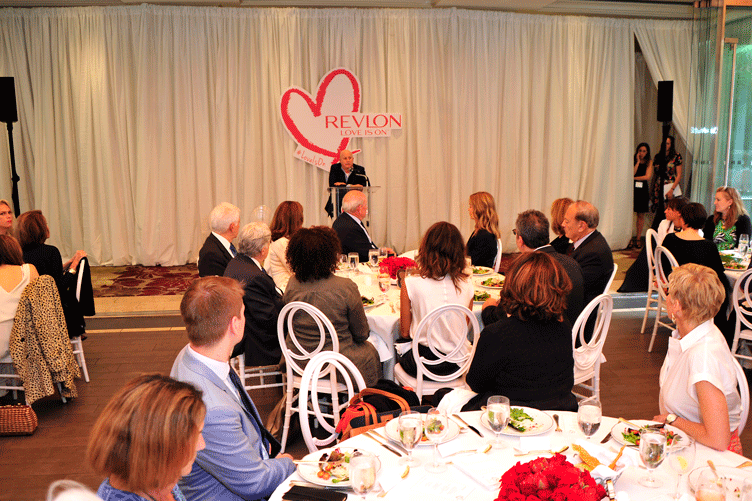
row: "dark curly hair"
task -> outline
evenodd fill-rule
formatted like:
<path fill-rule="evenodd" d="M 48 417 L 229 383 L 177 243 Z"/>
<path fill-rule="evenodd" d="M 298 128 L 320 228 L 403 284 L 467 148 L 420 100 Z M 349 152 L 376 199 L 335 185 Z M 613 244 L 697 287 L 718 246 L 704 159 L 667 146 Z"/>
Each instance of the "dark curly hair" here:
<path fill-rule="evenodd" d="M 295 232 L 290 239 L 286 253 L 286 257 L 297 280 L 301 282 L 314 281 L 327 278 L 336 270 L 338 262 L 337 256 L 341 251 L 341 246 L 338 236 L 332 228 L 325 226 L 316 226 L 309 228 L 302 228 Z"/>
<path fill-rule="evenodd" d="M 545 321 L 562 321 L 564 312 L 566 308 L 566 297 L 573 287 L 570 279 L 560 263 L 546 253 L 538 252 L 523 253 L 513 260 L 507 273 L 503 289 L 501 293 L 500 303 L 507 313 L 524 321 L 532 320 Z"/>
<path fill-rule="evenodd" d="M 428 229 L 421 240 L 416 260 L 418 270 L 421 277 L 439 280 L 449 274 L 456 289 L 460 291 L 460 282 L 468 279 L 470 275 L 465 272 L 466 263 L 465 258 L 465 244 L 461 234 L 455 225 L 447 222 L 437 222 Z"/>

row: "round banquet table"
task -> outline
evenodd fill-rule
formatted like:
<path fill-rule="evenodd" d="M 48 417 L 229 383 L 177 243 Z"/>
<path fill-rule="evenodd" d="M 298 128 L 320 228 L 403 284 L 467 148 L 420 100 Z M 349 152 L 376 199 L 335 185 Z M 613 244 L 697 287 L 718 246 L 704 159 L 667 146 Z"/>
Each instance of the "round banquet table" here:
<path fill-rule="evenodd" d="M 387 294 L 387 300 L 383 301 L 381 292 L 378 285 L 378 270 L 372 271 L 366 263 L 360 263 L 358 269 L 358 273 L 353 275 L 348 271 L 338 271 L 336 275 L 349 278 L 357 285 L 361 295 L 375 300 L 374 306 L 366 307 L 366 314 L 371 333 L 377 335 L 381 341 L 371 339 L 379 351 L 382 362 L 386 363 L 384 377 L 393 379 L 394 350 L 393 346 L 394 342 L 399 336 L 400 300 L 400 290 L 394 281 Z M 476 286 L 476 290 L 485 290 L 498 299 L 499 295 L 498 291 L 488 290 L 477 285 L 479 281 L 498 274 L 493 274 L 488 276 L 478 277 L 471 277 Z M 482 330 L 483 326 L 481 318 L 482 302 L 473 305 L 473 310 Z M 384 352 L 389 349 L 389 353 Z M 387 363 L 391 359 L 391 364 Z"/>
<path fill-rule="evenodd" d="M 551 456 L 546 454 L 531 454 L 515 458 L 515 447 L 520 447 L 521 438 L 501 436 L 510 447 L 500 450 L 494 449 L 487 453 L 456 455 L 445 460 L 452 462 L 442 474 L 435 474 L 425 471 L 424 465 L 432 461 L 433 448 L 429 446 L 417 446 L 412 454 L 421 460 L 422 465 L 412 469 L 406 479 L 400 479 L 405 467 L 398 464 L 399 457 L 363 435 L 359 435 L 340 443 L 338 447 L 353 448 L 370 451 L 379 457 L 381 466 L 376 479 L 387 492 L 384 498 L 377 497 L 378 492 L 369 493 L 367 499 L 373 501 L 378 499 L 393 500 L 414 499 L 487 501 L 497 499 L 500 483 L 489 484 L 487 479 L 498 478 L 518 462 L 527 462 L 538 456 Z M 641 466 L 627 466 L 615 485 L 618 500 L 627 499 L 631 501 L 668 500 L 673 498 L 677 477 L 666 461 L 655 470 L 655 476 L 663 481 L 663 486 L 658 488 L 647 488 L 640 485 L 637 480 L 647 472 Z M 577 464 L 571 444 L 584 438 L 577 425 L 576 413 L 557 411 L 563 433 L 554 432 L 554 427 L 536 438 L 546 443 L 548 449 L 560 449 L 567 444 L 571 447 L 564 453 L 570 462 Z M 463 419 L 484 434 L 484 439 L 469 430 L 463 431 L 453 440 L 444 444 L 452 447 L 441 453 L 446 454 L 450 450 L 483 449 L 493 438 L 493 433 L 483 426 L 480 421 L 481 411 L 459 413 Z M 707 466 L 707 460 L 713 460 L 716 466 L 736 466 L 745 461 L 744 457 L 729 451 L 719 452 L 697 443 L 694 468 Z M 600 428 L 592 438 L 593 443 L 599 443 L 619 420 L 604 416 Z M 291 486 L 291 481 L 303 481 L 297 470 L 278 487 L 269 500 L 278 501 Z M 621 446 L 612 438 L 602 446 L 612 450 L 614 457 Z M 679 490 L 683 493 L 689 493 L 688 475 L 683 476 Z M 361 499 L 351 491 L 347 491 L 349 500 Z M 383 437 L 385 429 L 381 427 L 378 431 Z M 554 411 L 547 411 L 548 416 Z"/>

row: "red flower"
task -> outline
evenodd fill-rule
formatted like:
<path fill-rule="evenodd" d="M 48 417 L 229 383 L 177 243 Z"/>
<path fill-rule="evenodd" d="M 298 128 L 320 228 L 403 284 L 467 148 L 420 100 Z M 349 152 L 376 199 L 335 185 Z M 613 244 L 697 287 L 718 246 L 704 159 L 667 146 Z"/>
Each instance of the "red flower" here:
<path fill-rule="evenodd" d="M 566 460 L 565 456 L 558 454 L 551 458 L 538 458 L 524 464 L 518 463 L 502 475 L 502 482 L 497 501 L 598 501 L 606 495 L 603 487 L 595 483 L 589 472 L 581 471 Z"/>

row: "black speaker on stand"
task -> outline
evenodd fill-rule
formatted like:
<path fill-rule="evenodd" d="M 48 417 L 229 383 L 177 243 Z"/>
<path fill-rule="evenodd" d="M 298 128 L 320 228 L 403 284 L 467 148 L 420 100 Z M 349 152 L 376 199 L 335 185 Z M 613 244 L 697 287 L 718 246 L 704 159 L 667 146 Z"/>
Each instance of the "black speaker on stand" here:
<path fill-rule="evenodd" d="M 673 81 L 658 81 L 657 109 L 657 121 L 662 122 L 662 133 L 661 150 L 655 156 L 661 155 L 661 158 L 665 159 L 664 145 L 669 134 L 672 120 L 673 96 Z M 652 227 L 656 230 L 660 222 L 665 218 L 664 209 L 665 209 L 663 188 L 667 174 L 666 169 L 666 162 L 654 166 L 656 169 L 656 182 L 659 187 L 658 191 L 659 193 L 656 211 Z"/>
<path fill-rule="evenodd" d="M 20 179 L 16 170 L 13 139 L 12 133 L 13 123 L 18 121 L 15 90 L 14 77 L 0 77 L 0 122 L 4 122 L 7 124 L 9 147 L 12 176 L 12 200 L 16 217 L 20 216 L 20 209 L 18 189 L 18 183 Z"/>

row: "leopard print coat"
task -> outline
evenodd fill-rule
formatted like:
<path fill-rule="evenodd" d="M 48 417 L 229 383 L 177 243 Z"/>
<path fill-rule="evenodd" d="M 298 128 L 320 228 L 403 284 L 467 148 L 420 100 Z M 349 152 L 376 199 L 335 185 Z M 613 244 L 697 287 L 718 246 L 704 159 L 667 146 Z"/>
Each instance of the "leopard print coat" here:
<path fill-rule="evenodd" d="M 43 397 L 54 394 L 56 382 L 62 384 L 61 397 L 77 397 L 77 390 L 73 379 L 80 376 L 80 371 L 72 351 L 61 303 L 54 279 L 47 275 L 43 275 L 30 283 L 22 293 L 16 313 L 11 334 L 9 346 L 15 370 L 22 378 L 27 402 L 30 404 Z"/>

